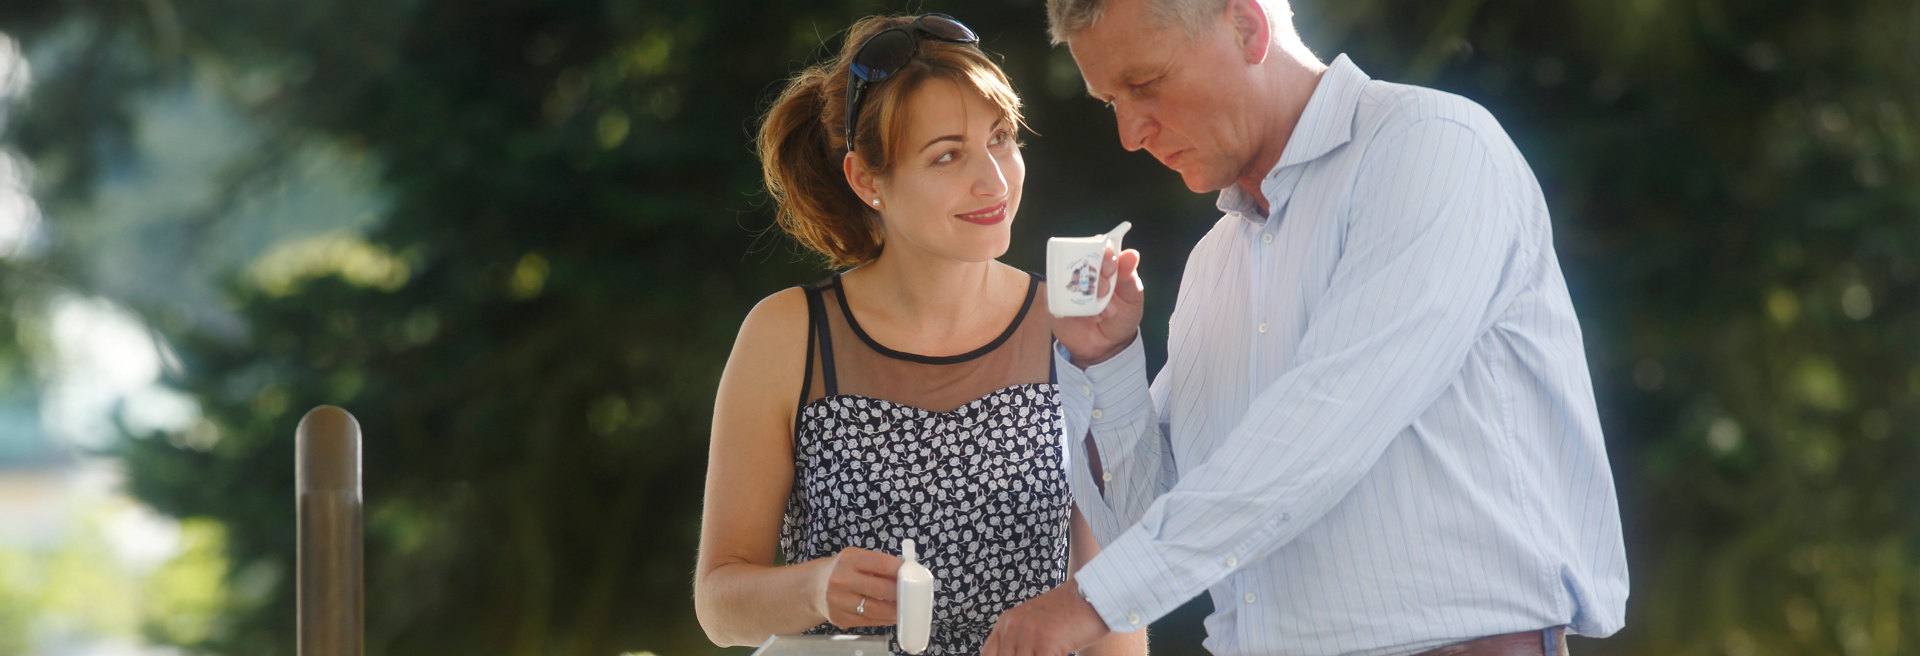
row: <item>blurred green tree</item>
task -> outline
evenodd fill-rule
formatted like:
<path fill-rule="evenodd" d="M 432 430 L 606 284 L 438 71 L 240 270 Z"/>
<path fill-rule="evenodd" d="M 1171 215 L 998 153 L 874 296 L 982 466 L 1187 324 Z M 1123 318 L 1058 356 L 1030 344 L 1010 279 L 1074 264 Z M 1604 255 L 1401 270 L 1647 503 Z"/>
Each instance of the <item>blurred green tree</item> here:
<path fill-rule="evenodd" d="M 42 255 L 0 262 L 0 307 L 21 307 L 55 287 L 116 297 L 152 319 L 183 361 L 174 383 L 198 400 L 206 421 L 178 434 L 134 434 L 120 446 L 136 495 L 173 516 L 210 518 L 225 526 L 232 619 L 209 636 L 154 632 L 206 653 L 292 653 L 292 427 L 304 409 L 326 402 L 351 408 L 366 429 L 369 644 L 372 653 L 693 653 L 711 649 L 692 622 L 689 591 L 712 391 L 738 321 L 757 298 L 824 272 L 773 234 L 748 136 L 783 77 L 837 49 L 840 29 L 865 12 L 947 10 L 978 28 L 1025 94 L 1032 124 L 1028 199 L 1008 261 L 1037 269 L 1041 235 L 1091 232 L 1126 217 L 1148 257 L 1149 316 L 1166 317 L 1185 250 L 1212 221 L 1211 199 L 1190 194 L 1145 155 L 1119 156 L 1111 118 L 1084 94 L 1070 56 L 1047 46 L 1038 0 L 919 7 L 861 2 L 742 3 L 618 0 L 350 3 L 73 1 L 0 5 L 0 26 L 47 61 L 6 137 L 38 167 L 36 192 L 54 236 Z M 1920 622 L 1920 452 L 1920 314 L 1915 314 L 1919 245 L 1920 10 L 1901 0 L 1578 2 L 1356 0 L 1296 5 L 1305 40 L 1326 58 L 1346 51 L 1374 77 L 1436 86 L 1481 101 L 1503 120 L 1536 168 L 1555 215 L 1558 246 L 1582 314 L 1626 516 L 1635 592 L 1622 636 L 1575 647 L 1596 653 L 1893 654 L 1915 649 L 1902 628 Z M 249 195 L 289 178 L 316 146 L 370 177 L 381 201 L 323 205 L 318 214 L 372 212 L 376 220 L 259 249 L 212 274 L 234 323 L 173 307 L 96 261 L 98 188 L 143 156 L 155 95 L 210 93 L 250 126 L 238 161 L 211 172 L 191 207 L 149 227 L 153 239 L 192 242 L 224 225 L 261 221 Z M 1156 653 L 1196 653 L 1200 603 L 1163 625 Z M 18 339 L 0 339 L 0 369 L 17 360 Z M 0 338 L 22 329 L 0 313 Z"/>

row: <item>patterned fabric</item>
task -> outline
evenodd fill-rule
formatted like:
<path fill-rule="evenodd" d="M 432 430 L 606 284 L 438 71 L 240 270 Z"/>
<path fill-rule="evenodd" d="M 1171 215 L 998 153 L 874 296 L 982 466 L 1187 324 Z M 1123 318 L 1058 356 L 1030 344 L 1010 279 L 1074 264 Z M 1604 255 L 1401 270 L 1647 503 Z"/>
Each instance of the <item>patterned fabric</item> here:
<path fill-rule="evenodd" d="M 795 480 L 781 531 L 781 547 L 790 563 L 832 556 L 848 545 L 898 555 L 904 538 L 916 541 L 921 561 L 938 580 L 929 654 L 977 654 L 1000 612 L 1065 582 L 1068 557 L 1068 526 L 1072 507 L 1061 435 L 1057 385 L 1047 381 L 1009 384 L 951 410 L 938 412 L 902 403 L 846 393 L 825 393 L 841 381 L 829 380 L 818 397 L 800 407 L 795 436 Z M 843 629 L 824 623 L 808 632 L 892 635 L 894 626 Z M 830 335 L 837 332 L 824 325 L 817 332 Z M 1046 372 L 1046 362 L 1026 370 Z M 939 366 L 962 364 L 950 359 Z M 843 369 L 834 378 L 851 376 Z"/>
<path fill-rule="evenodd" d="M 1557 261 L 1545 201 L 1524 159 L 1491 114 L 1469 100 L 1429 89 L 1372 81 L 1343 55 L 1325 72 L 1277 164 L 1260 185 L 1271 210 L 1263 214 L 1237 186 L 1219 195 L 1223 217 L 1190 254 L 1169 325 L 1167 364 L 1149 385 L 1140 344 L 1084 373 L 1063 362 L 1059 370 L 1068 435 L 1093 435 L 1106 479 L 1103 495 L 1085 466 L 1073 470 L 1080 509 L 1104 549 L 1075 576 L 1081 589 L 1115 631 L 1142 626 L 1205 590 L 1214 602 L 1206 646 L 1211 653 L 1398 656 L 1478 637 L 1567 625 L 1577 634 L 1603 637 L 1621 628 L 1628 587 L 1619 511 L 1575 311 Z M 1074 438 L 1075 458 L 1088 453 Z"/>

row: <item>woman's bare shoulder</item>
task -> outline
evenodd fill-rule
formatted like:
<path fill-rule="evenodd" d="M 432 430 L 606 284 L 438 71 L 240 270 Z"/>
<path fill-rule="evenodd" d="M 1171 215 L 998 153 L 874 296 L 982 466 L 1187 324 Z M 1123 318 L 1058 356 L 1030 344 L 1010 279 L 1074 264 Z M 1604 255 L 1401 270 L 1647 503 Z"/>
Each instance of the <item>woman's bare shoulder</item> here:
<path fill-rule="evenodd" d="M 805 288 L 794 286 L 776 292 L 760 300 L 750 311 L 742 323 L 739 337 L 740 341 L 769 342 L 775 344 L 792 342 L 803 345 L 807 328 L 810 318 Z"/>
<path fill-rule="evenodd" d="M 728 363 L 729 375 L 739 377 L 739 382 L 756 392 L 772 392 L 778 388 L 797 387 L 804 374 L 809 321 L 810 317 L 805 289 L 797 286 L 778 291 L 759 301 L 742 322 Z"/>

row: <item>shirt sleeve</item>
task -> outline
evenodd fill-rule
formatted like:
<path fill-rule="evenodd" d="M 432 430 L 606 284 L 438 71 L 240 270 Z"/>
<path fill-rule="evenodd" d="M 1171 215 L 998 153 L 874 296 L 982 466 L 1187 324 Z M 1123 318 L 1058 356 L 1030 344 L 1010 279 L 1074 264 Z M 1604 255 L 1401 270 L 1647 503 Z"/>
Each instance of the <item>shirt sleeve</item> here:
<path fill-rule="evenodd" d="M 1292 368 L 1254 398 L 1247 413 L 1204 463 L 1190 464 L 1179 481 L 1075 576 L 1082 590 L 1113 631 L 1129 631 L 1155 620 L 1247 564 L 1274 552 L 1328 512 L 1376 462 L 1391 440 L 1405 431 L 1457 376 L 1472 346 L 1513 294 L 1502 281 L 1525 259 L 1525 215 L 1514 177 L 1504 177 L 1489 147 L 1464 125 L 1437 117 L 1412 123 L 1399 133 L 1378 139 L 1360 164 L 1346 220 L 1343 251 L 1321 303 L 1310 318 Z"/>
<path fill-rule="evenodd" d="M 1143 516 L 1155 498 L 1171 488 L 1176 475 L 1163 420 L 1164 394 L 1156 394 L 1159 384 L 1150 388 L 1146 381 L 1143 342 L 1137 334 L 1132 344 L 1111 359 L 1083 370 L 1073 365 L 1067 351 L 1056 343 L 1054 350 L 1067 447 L 1069 451 L 1071 491 L 1097 542 L 1109 543 Z M 1088 441 L 1092 440 L 1094 453 L 1089 453 Z"/>

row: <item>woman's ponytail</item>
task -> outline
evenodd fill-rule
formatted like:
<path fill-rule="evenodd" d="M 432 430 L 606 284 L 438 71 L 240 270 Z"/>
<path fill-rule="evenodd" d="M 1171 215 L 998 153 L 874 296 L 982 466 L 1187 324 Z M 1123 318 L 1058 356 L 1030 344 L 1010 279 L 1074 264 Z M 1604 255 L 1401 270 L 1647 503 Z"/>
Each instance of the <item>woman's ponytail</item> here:
<path fill-rule="evenodd" d="M 806 247 L 826 256 L 832 268 L 850 267 L 872 261 L 880 255 L 882 236 L 877 213 L 862 202 L 845 180 L 842 163 L 846 150 L 843 140 L 833 138 L 829 115 L 844 115 L 830 110 L 831 86 L 832 72 L 828 64 L 810 66 L 792 79 L 763 119 L 757 141 L 765 184 L 776 205 L 778 225 Z"/>

